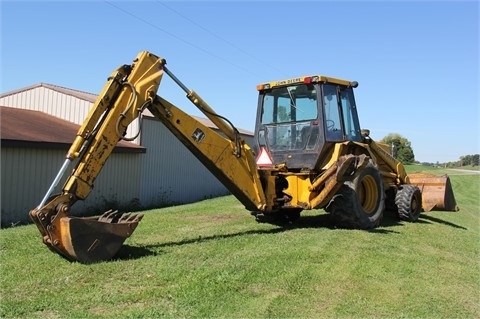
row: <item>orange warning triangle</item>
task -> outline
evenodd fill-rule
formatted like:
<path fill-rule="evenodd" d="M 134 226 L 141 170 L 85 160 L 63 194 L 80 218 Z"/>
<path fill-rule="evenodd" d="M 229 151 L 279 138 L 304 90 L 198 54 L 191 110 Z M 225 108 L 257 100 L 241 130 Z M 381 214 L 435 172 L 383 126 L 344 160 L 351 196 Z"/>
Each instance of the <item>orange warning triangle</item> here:
<path fill-rule="evenodd" d="M 256 160 L 257 165 L 261 167 L 264 166 L 272 166 L 273 164 L 271 159 L 268 153 L 264 147 L 262 147 L 259 155 Z"/>

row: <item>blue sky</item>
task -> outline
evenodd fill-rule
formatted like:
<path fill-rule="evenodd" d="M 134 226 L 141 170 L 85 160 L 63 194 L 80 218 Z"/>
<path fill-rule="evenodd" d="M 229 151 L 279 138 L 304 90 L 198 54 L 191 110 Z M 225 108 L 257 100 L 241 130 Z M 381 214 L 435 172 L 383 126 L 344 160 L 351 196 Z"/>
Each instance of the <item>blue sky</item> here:
<path fill-rule="evenodd" d="M 370 129 L 372 138 L 379 140 L 391 133 L 397 133 L 411 141 L 416 160 L 423 162 L 446 162 L 459 160 L 460 156 L 480 153 L 479 102 L 479 1 L 151 1 L 3 1 L 1 5 L 1 93 L 43 82 L 98 94 L 110 73 L 120 65 L 131 63 L 139 51 L 148 50 L 166 59 L 170 70 L 188 87 L 196 91 L 220 114 L 228 118 L 238 127 L 253 131 L 257 100 L 256 85 L 263 82 L 311 74 L 320 74 L 358 81 L 360 86 L 355 91 L 361 126 Z M 190 114 L 203 116 L 185 97 L 184 93 L 165 75 L 158 93 Z"/>

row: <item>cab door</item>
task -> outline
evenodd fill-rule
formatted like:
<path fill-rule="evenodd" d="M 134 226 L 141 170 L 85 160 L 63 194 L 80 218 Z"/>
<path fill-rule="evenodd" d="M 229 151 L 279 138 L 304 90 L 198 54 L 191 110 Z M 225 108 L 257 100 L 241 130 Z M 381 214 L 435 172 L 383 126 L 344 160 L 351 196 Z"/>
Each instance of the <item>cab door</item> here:
<path fill-rule="evenodd" d="M 361 141 L 361 134 L 357 111 L 354 97 L 353 88 L 334 84 L 324 84 L 322 97 L 323 101 L 324 133 L 326 142 Z"/>

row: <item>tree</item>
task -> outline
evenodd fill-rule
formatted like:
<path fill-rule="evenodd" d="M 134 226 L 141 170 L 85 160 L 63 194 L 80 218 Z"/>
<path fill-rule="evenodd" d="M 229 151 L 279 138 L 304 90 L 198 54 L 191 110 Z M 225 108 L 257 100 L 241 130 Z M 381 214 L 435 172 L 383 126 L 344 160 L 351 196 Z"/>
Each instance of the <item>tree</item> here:
<path fill-rule="evenodd" d="M 472 156 L 470 155 L 464 155 L 466 156 L 461 156 L 460 158 L 461 166 L 466 166 L 471 165 L 472 161 Z"/>
<path fill-rule="evenodd" d="M 415 162 L 415 158 L 413 150 L 410 141 L 397 133 L 392 133 L 382 138 L 381 142 L 389 145 L 392 147 L 393 153 L 392 155 L 403 164 L 411 164 Z"/>
<path fill-rule="evenodd" d="M 475 166 L 480 166 L 480 154 L 474 154 L 472 157 L 472 165 Z"/>
<path fill-rule="evenodd" d="M 480 156 L 479 154 L 475 154 L 473 155 L 469 155 L 461 156 L 460 159 L 460 166 L 470 166 L 468 165 L 475 166 L 479 166 L 480 164 Z"/>

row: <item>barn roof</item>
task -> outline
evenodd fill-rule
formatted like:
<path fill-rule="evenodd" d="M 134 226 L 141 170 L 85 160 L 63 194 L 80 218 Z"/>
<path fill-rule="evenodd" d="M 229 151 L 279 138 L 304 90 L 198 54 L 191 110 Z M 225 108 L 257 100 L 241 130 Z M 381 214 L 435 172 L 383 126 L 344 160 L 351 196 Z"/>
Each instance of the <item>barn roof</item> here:
<path fill-rule="evenodd" d="M 60 93 L 72 96 L 89 102 L 94 103 L 98 95 L 95 94 L 63 87 L 61 86 L 45 83 L 39 83 L 34 85 L 33 85 L 19 89 L 0 94 L 0 97 L 5 97 L 11 95 L 18 94 L 18 93 L 42 87 L 50 89 Z"/>
<path fill-rule="evenodd" d="M 8 147 L 50 148 L 54 148 L 67 149 L 72 143 L 80 126 L 76 124 L 55 117 L 39 111 L 21 109 L 10 107 L 0 106 L 0 118 L 1 128 L 0 132 L 1 138 L 1 147 Z M 120 141 L 115 150 L 117 152 L 127 152 L 144 153 L 146 149 L 136 144 L 124 141 Z"/>

